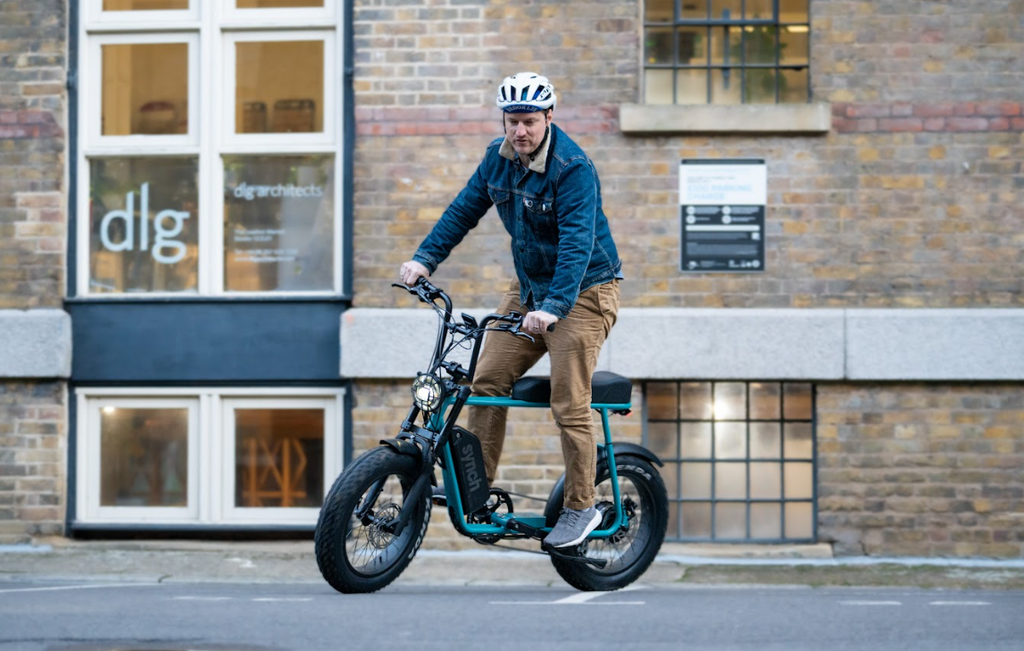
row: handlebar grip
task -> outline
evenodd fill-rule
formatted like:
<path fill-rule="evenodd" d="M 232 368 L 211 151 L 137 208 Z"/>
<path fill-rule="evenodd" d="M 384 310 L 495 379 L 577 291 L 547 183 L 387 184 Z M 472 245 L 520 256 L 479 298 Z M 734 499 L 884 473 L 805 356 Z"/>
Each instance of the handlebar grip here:
<path fill-rule="evenodd" d="M 545 329 L 549 332 L 553 332 L 555 329 L 556 324 L 554 323 L 552 323 Z"/>

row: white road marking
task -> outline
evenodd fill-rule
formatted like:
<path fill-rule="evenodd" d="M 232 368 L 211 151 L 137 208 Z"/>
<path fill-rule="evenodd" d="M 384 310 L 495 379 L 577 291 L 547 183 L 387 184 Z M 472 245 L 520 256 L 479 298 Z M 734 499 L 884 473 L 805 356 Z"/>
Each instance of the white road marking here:
<path fill-rule="evenodd" d="M 898 601 L 878 601 L 856 600 L 839 601 L 840 605 L 859 606 L 902 606 L 902 602 Z"/>
<path fill-rule="evenodd" d="M 155 586 L 159 584 L 116 583 L 118 584 L 73 585 L 69 586 L 41 587 L 33 588 L 0 589 L 0 594 L 7 593 L 41 592 L 50 591 L 60 591 L 86 589 L 111 588 L 120 588 L 142 586 Z"/>
<path fill-rule="evenodd" d="M 554 601 L 493 601 L 489 603 L 493 605 L 574 605 L 609 606 L 632 605 L 645 605 L 645 601 L 592 601 L 600 597 L 609 594 L 608 592 L 579 592 Z M 640 586 L 630 586 L 619 591 L 620 592 L 635 591 L 643 588 Z"/>
<path fill-rule="evenodd" d="M 934 606 L 986 606 L 991 605 L 991 602 L 977 601 L 937 601 L 933 602 L 929 602 L 929 605 Z"/>
<path fill-rule="evenodd" d="M 308 602 L 313 600 L 312 598 L 292 597 L 266 597 L 262 598 L 253 598 L 252 601 L 257 602 Z"/>

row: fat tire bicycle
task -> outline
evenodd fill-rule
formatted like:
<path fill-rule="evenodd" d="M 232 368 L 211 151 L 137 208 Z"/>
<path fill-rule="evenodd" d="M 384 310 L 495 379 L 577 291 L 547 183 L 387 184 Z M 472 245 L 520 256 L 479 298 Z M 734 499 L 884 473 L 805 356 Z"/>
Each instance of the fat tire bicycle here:
<path fill-rule="evenodd" d="M 528 377 L 518 380 L 509 397 L 472 397 L 470 387 L 484 335 L 532 337 L 520 330 L 522 314 L 489 314 L 480 321 L 463 312 L 460 322 L 453 317 L 450 297 L 423 277 L 412 287 L 395 283 L 435 310 L 440 321 L 430 366 L 412 382 L 413 404 L 397 435 L 361 455 L 340 474 L 324 499 L 315 534 L 315 554 L 320 572 L 330 585 L 342 593 L 369 593 L 384 588 L 400 576 L 421 546 L 434 503 L 445 506 L 456 530 L 482 544 L 493 545 L 506 540 L 536 539 L 562 579 L 581 591 L 604 591 L 622 588 L 639 578 L 653 562 L 664 540 L 668 517 L 668 501 L 665 487 L 656 467 L 663 465 L 656 455 L 636 443 L 612 443 L 609 413 L 629 414 L 632 389 L 630 379 L 603 370 L 593 374 L 591 407 L 600 414 L 604 435 L 603 444 L 598 444 L 595 504 L 603 516 L 600 525 L 579 545 L 566 548 L 546 548 L 542 541 L 558 520 L 564 497 L 564 473 L 552 488 L 542 513 L 516 512 L 512 496 L 539 499 L 487 487 L 480 444 L 474 434 L 455 424 L 464 405 L 549 408 L 550 383 L 547 378 Z M 448 357 L 462 347 L 470 350 L 467 368 Z M 435 495 L 435 465 L 441 468 L 444 490 Z"/>

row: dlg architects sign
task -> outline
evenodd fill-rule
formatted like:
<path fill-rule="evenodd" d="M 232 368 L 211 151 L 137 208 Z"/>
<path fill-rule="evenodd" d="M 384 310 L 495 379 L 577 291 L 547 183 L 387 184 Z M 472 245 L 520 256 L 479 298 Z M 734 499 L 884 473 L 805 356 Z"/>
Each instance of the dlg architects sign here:
<path fill-rule="evenodd" d="M 766 167 L 763 159 L 682 159 L 680 166 L 681 244 L 681 270 L 685 272 L 762 272 L 765 266 L 764 226 L 766 201 Z"/>

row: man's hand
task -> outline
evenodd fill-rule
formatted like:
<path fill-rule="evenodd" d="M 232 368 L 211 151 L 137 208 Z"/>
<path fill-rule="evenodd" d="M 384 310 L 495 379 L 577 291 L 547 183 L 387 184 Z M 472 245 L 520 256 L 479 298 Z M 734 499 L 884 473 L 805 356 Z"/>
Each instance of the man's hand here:
<path fill-rule="evenodd" d="M 399 275 L 402 282 L 409 287 L 413 287 L 420 277 L 426 278 L 430 276 L 430 272 L 425 266 L 418 262 L 410 260 L 401 265 Z"/>
<path fill-rule="evenodd" d="M 532 311 L 526 314 L 523 319 L 520 331 L 532 335 L 543 335 L 549 326 L 557 323 L 560 319 L 554 315 L 543 311 Z"/>

